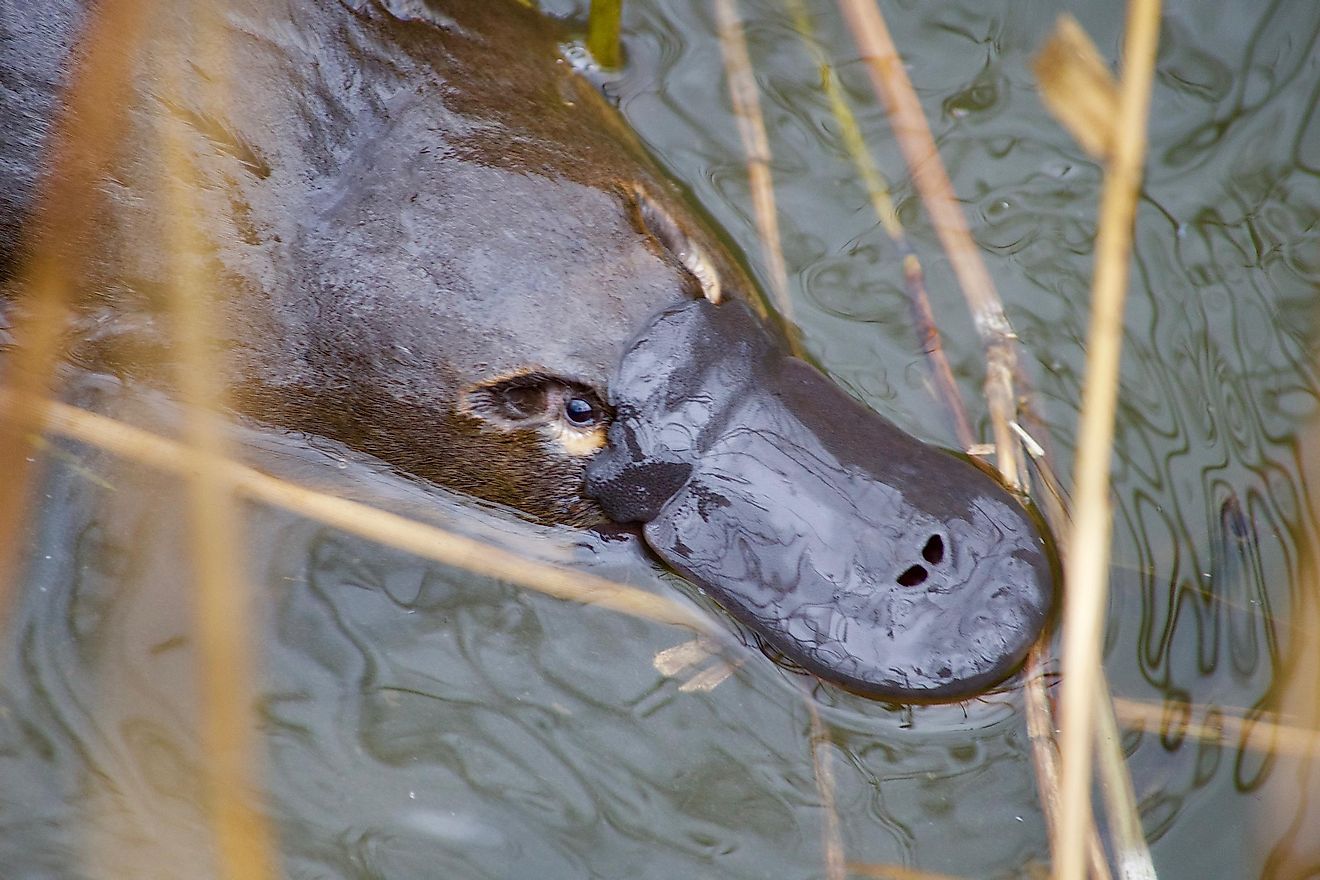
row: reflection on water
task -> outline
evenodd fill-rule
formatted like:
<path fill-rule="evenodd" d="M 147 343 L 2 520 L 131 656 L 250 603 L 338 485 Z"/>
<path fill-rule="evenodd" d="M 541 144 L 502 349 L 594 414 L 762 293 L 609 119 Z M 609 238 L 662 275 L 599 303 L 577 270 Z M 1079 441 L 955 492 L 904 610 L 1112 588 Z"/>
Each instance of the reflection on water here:
<path fill-rule="evenodd" d="M 1320 8 L 1301 0 L 1167 3 L 1128 317 L 1114 476 L 1116 542 L 1106 666 L 1118 694 L 1168 707 L 1161 725 L 1130 731 L 1125 742 L 1160 877 L 1305 877 L 1320 868 L 1319 773 L 1310 760 L 1277 755 L 1260 713 L 1287 710 L 1297 724 L 1314 723 L 1314 627 L 1314 442 L 1303 434 L 1317 411 L 1312 316 L 1320 266 Z M 249 575 L 261 589 L 252 632 L 265 660 L 260 694 L 269 800 L 292 877 L 819 877 L 821 812 L 810 765 L 807 715 L 788 674 L 755 656 L 712 694 L 686 694 L 651 669 L 651 655 L 688 637 L 679 630 L 563 603 L 410 559 L 274 510 L 248 508 Z M 210 842 L 199 783 L 186 567 L 176 485 L 150 472 L 57 443 L 29 536 L 29 574 L 7 646 L 0 723 L 0 861 L 7 877 L 204 877 Z M 1079 394 L 1099 170 L 1044 113 L 1028 65 L 1058 7 L 1004 0 L 885 9 L 974 230 L 1031 359 L 1066 474 Z M 914 432 L 942 442 L 907 323 L 897 264 L 852 173 L 811 60 L 777 3 L 743 3 L 766 106 L 798 316 L 810 349 L 843 385 Z M 1047 851 L 1018 701 L 1013 691 L 960 707 L 901 710 L 822 690 L 847 857 L 967 876 L 1017 876 Z M 740 243 L 755 241 L 738 138 L 730 117 L 706 3 L 632 2 L 624 15 L 631 67 L 608 87 L 634 125 Z M 540 529 L 395 477 L 330 445 L 247 431 L 258 465 L 670 594 L 679 589 L 628 541 Z M 978 399 L 980 352 L 949 273 L 832 4 L 817 2 L 812 17 L 900 204 L 966 397 Z M 1073 10 L 1109 58 L 1116 54 L 1122 14 L 1090 3 Z M 1240 713 L 1250 722 L 1221 747 L 1188 731 Z M 139 413 L 138 394 L 92 382 L 81 393 Z"/>

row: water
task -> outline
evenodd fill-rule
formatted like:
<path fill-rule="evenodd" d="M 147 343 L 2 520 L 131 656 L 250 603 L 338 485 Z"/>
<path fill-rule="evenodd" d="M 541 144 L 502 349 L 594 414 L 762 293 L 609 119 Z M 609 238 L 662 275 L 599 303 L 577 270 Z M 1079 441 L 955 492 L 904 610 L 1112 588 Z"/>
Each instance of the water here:
<path fill-rule="evenodd" d="M 1166 3 L 1127 320 L 1114 471 L 1115 541 L 1105 663 L 1115 694 L 1154 706 L 1164 722 L 1124 733 L 1143 821 L 1161 878 L 1309 877 L 1320 869 L 1320 771 L 1257 723 L 1212 745 L 1191 734 L 1219 718 L 1282 711 L 1291 724 L 1316 726 L 1313 472 L 1316 466 L 1313 297 L 1320 277 L 1319 7 L 1305 0 L 1269 3 Z M 249 575 L 260 591 L 251 633 L 264 658 L 259 694 L 268 799 L 290 878 L 822 876 L 821 810 L 797 679 L 755 655 L 711 694 L 685 694 L 651 667 L 652 654 L 688 638 L 681 630 L 564 603 L 420 562 L 278 511 L 248 507 Z M 56 443 L 30 539 L 30 570 L 7 648 L 0 715 L 0 878 L 207 877 L 211 854 L 199 777 L 183 533 L 171 480 Z M 1037 381 L 1062 473 L 1070 470 L 1081 375 L 1099 171 L 1039 105 L 1029 63 L 1060 7 L 1009 1 L 886 5 L 888 20 Z M 810 351 L 844 387 L 921 437 L 951 443 L 927 390 L 893 254 L 852 172 L 809 54 L 778 2 L 743 3 L 769 129 L 796 317 Z M 906 710 L 821 690 L 846 857 L 968 877 L 1021 877 L 1049 857 L 1016 683 L 967 705 Z M 741 152 L 707 3 L 629 2 L 624 19 L 629 68 L 607 85 L 633 126 L 759 265 Z M 681 598 L 681 587 L 622 540 L 529 526 L 503 513 L 398 478 L 332 445 L 244 429 L 249 456 L 258 466 Z M 988 435 L 979 393 L 982 358 L 964 308 L 846 32 L 830 3 L 811 3 L 811 22 L 833 58 L 922 262 L 949 356 L 983 437 Z M 138 418 L 169 420 L 168 406 L 149 395 L 87 377 L 78 398 Z M 1072 8 L 1107 58 L 1116 58 L 1123 18 L 1116 3 Z"/>

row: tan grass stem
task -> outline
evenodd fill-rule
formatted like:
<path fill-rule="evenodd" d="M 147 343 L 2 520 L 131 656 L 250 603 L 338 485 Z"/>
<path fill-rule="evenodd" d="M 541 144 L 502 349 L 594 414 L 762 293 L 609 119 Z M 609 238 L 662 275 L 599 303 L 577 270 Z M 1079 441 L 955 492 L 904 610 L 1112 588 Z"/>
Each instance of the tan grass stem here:
<path fill-rule="evenodd" d="M 82 243 L 89 237 L 103 169 L 114 151 L 125 119 L 122 96 L 128 85 L 154 0 L 105 0 L 88 11 L 89 21 L 77 50 L 81 61 L 74 66 L 48 137 L 48 154 L 42 183 L 27 226 L 24 249 L 28 257 L 15 288 L 22 294 L 13 332 L 15 344 L 4 365 L 4 381 L 13 391 L 0 405 L 0 531 L 7 539 L 0 542 L 0 628 L 6 618 L 25 542 L 14 538 L 22 533 L 28 499 L 35 481 L 33 444 L 52 386 L 79 263 L 75 258 Z"/>
<path fill-rule="evenodd" d="M 825 880 L 844 880 L 846 874 L 845 853 L 835 794 L 836 784 L 830 748 L 831 740 L 815 703 L 808 692 L 804 701 L 808 710 L 810 722 L 810 743 L 814 774 L 824 816 L 822 828 L 822 844 L 825 860 Z"/>
<path fill-rule="evenodd" d="M 1157 880 L 1152 856 L 1146 843 L 1132 781 L 1125 763 L 1119 730 L 1109 686 L 1103 668 L 1097 668 L 1096 683 L 1093 690 L 1097 771 L 1111 833 L 1116 870 L 1121 880 Z M 1087 838 L 1093 838 L 1094 823 Z"/>
<path fill-rule="evenodd" d="M 1028 734 L 1031 742 L 1038 794 L 1050 839 L 1056 838 L 1060 814 L 1061 790 L 1059 774 L 1059 749 L 1054 729 L 1054 717 L 1049 703 L 1047 663 L 1048 645 L 1043 641 L 1033 647 L 1026 662 L 1025 704 Z M 1109 880 L 1111 875 L 1098 831 L 1092 826 L 1087 837 L 1087 858 L 1092 880 Z"/>
<path fill-rule="evenodd" d="M 963 880 L 961 878 L 946 874 L 926 871 L 898 865 L 870 863 L 858 863 L 854 862 L 846 865 L 847 874 L 860 877 L 871 878 L 878 880 Z"/>
<path fill-rule="evenodd" d="M 732 105 L 746 159 L 756 223 L 769 278 L 772 299 L 786 329 L 785 337 L 793 354 L 803 355 L 799 336 L 793 324 L 793 310 L 788 287 L 787 271 L 783 255 L 770 165 L 771 155 L 758 95 L 758 90 L 736 0 L 715 0 L 714 6 L 719 38 Z M 804 697 L 812 723 L 811 743 L 814 777 L 825 818 L 822 830 L 826 876 L 830 880 L 843 880 L 844 853 L 835 802 L 833 770 L 825 746 L 825 729 L 811 695 L 807 692 Z"/>
<path fill-rule="evenodd" d="M 1320 730 L 1289 723 L 1273 713 L 1263 713 L 1258 717 L 1245 717 L 1241 710 L 1219 707 L 1213 720 L 1190 721 L 1193 705 L 1177 701 L 1159 704 L 1115 697 L 1113 703 L 1119 722 L 1127 727 L 1159 732 L 1161 736 L 1190 737 L 1212 745 L 1228 745 L 1236 738 L 1244 749 L 1249 745 L 1248 735 L 1254 733 L 1260 742 L 1256 747 L 1270 752 L 1304 758 L 1320 753 Z M 1171 726 L 1171 716 L 1175 712 L 1189 719 Z"/>
<path fill-rule="evenodd" d="M 1107 593 L 1107 566 L 1111 534 L 1109 476 L 1117 392 L 1123 316 L 1133 226 L 1146 144 L 1145 134 L 1159 24 L 1159 0 L 1130 0 L 1112 157 L 1107 166 L 1097 236 L 1092 318 L 1088 334 L 1086 379 L 1083 391 L 1075 482 L 1076 509 L 1065 572 L 1069 592 L 1065 603 L 1062 702 L 1062 801 L 1059 831 L 1055 847 L 1055 876 L 1061 880 L 1083 880 L 1087 834 L 1091 821 L 1090 787 L 1094 728 L 1095 689 L 1099 686 L 1100 644 Z"/>

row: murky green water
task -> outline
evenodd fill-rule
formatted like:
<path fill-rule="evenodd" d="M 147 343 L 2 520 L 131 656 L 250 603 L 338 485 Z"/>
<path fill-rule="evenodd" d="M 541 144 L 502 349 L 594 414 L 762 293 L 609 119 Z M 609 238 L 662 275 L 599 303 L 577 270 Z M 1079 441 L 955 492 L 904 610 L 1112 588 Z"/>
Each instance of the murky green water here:
<path fill-rule="evenodd" d="M 1310 711 L 1317 694 L 1304 636 L 1320 621 L 1313 584 L 1315 444 L 1304 436 L 1318 405 L 1312 325 L 1320 262 L 1320 6 L 1308 1 L 1236 2 L 1166 3 L 1127 326 L 1114 479 L 1116 530 L 1106 664 L 1116 694 L 1169 709 L 1162 729 L 1131 730 L 1124 740 L 1160 878 L 1303 878 L 1320 873 L 1320 768 L 1287 755 L 1259 724 L 1215 746 L 1188 732 L 1223 715 Z M 260 694 L 270 813 L 279 830 L 290 878 L 821 877 L 823 809 L 810 760 L 808 713 L 790 675 L 754 654 L 735 677 L 708 694 L 687 694 L 652 669 L 653 653 L 687 639 L 683 631 L 555 601 L 407 558 L 275 510 L 249 508 L 250 574 L 262 594 L 252 631 L 264 657 Z M 208 877 L 210 845 L 199 778 L 184 541 L 176 485 L 152 473 L 57 444 L 31 541 L 30 571 L 8 644 L 0 716 L 0 878 Z M 1028 63 L 1060 9 L 1049 2 L 886 4 L 886 14 L 1041 392 L 1062 472 L 1069 470 L 1082 369 L 1099 170 L 1041 108 Z M 797 320 L 813 355 L 845 386 L 913 432 L 949 443 L 908 324 L 898 265 L 843 150 L 811 57 L 778 2 L 743 3 L 769 127 Z M 1001 693 L 961 706 L 905 710 L 822 691 L 846 857 L 968 877 L 1018 877 L 1049 857 L 1016 681 Z M 640 134 L 758 262 L 745 170 L 706 2 L 630 2 L 624 14 L 629 68 L 607 86 Z M 648 564 L 629 542 L 530 527 L 503 514 L 400 480 L 328 444 L 247 431 L 251 459 L 262 467 L 679 597 L 678 581 Z M 985 434 L 979 344 L 838 13 L 819 1 L 809 6 L 820 41 L 832 55 L 917 249 L 956 373 Z M 139 418 L 169 418 L 152 396 L 86 378 L 79 398 Z M 1122 10 L 1112 2 L 1072 8 L 1108 58 L 1116 57 Z"/>

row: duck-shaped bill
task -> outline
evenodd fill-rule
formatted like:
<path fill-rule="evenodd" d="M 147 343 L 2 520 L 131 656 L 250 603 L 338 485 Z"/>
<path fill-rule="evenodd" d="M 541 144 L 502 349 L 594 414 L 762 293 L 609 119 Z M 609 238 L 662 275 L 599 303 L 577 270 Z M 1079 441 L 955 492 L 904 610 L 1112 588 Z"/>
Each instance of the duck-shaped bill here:
<path fill-rule="evenodd" d="M 745 305 L 696 300 L 662 311 L 626 350 L 610 390 L 616 414 L 605 448 L 588 468 L 587 490 L 616 522 L 641 522 L 645 541 L 663 560 L 709 592 L 730 613 L 756 632 L 768 648 L 824 679 L 866 696 L 906 702 L 953 700 L 977 694 L 1003 679 L 1019 665 L 1049 618 L 1055 592 L 1056 565 L 1037 521 L 996 479 L 964 459 L 917 440 L 845 393 L 812 366 L 788 354 Z"/>

